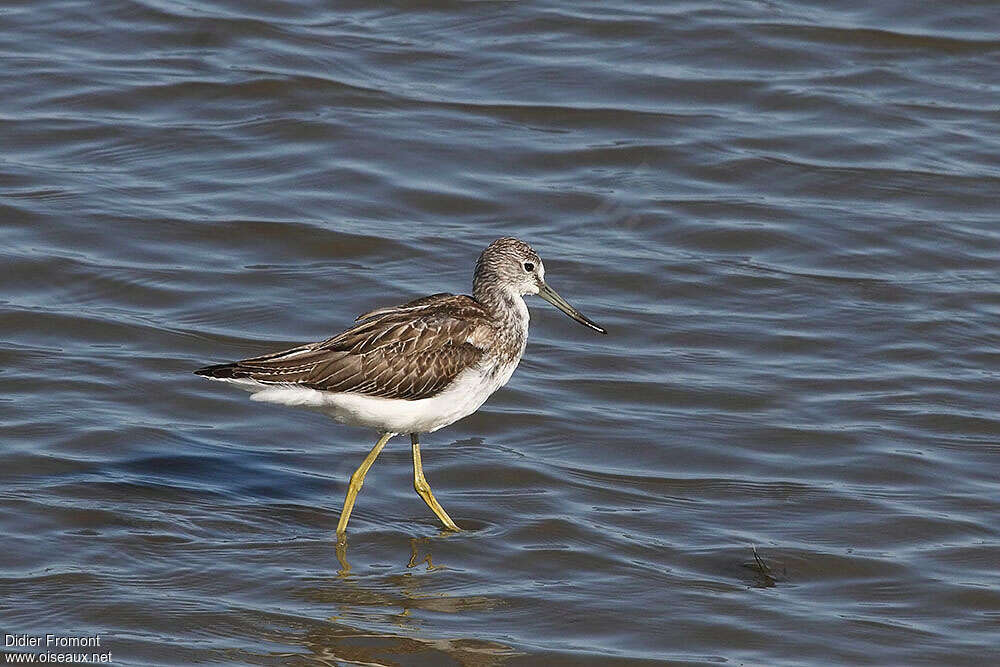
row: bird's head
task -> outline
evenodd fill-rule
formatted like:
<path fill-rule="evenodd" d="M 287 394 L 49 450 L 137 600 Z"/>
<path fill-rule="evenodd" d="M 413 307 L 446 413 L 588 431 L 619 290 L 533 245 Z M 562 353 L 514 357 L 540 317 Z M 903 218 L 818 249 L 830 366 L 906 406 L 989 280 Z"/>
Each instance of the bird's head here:
<path fill-rule="evenodd" d="M 488 293 L 497 291 L 520 296 L 536 294 L 556 307 L 576 321 L 603 334 L 607 334 L 604 329 L 582 314 L 573 307 L 545 282 L 545 268 L 540 256 L 525 242 L 513 237 L 503 237 L 492 242 L 482 253 L 477 261 L 474 282 L 475 296 L 481 300 L 488 299 Z"/>

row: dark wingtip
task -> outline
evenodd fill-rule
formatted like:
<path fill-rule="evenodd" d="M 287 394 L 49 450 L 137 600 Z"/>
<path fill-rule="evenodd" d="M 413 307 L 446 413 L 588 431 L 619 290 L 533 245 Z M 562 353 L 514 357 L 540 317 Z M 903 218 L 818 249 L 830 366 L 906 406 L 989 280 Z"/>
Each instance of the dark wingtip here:
<path fill-rule="evenodd" d="M 213 378 L 233 378 L 237 367 L 230 363 L 225 364 L 220 364 L 204 367 L 192 372 L 199 376 Z"/>

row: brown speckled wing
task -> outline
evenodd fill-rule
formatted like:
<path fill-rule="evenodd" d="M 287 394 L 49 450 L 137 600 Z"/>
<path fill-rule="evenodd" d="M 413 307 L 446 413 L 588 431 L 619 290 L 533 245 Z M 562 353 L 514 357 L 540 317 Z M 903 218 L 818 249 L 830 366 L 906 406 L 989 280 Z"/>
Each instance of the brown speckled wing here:
<path fill-rule="evenodd" d="M 395 307 L 372 311 L 361 316 L 359 325 L 327 340 L 268 355 L 201 369 L 198 373 L 206 376 L 227 379 L 247 378 L 264 383 L 292 384 L 333 392 L 351 392 L 380 397 L 413 400 L 430 397 L 442 391 L 464 370 L 478 363 L 493 340 L 493 328 L 487 313 L 474 299 L 463 295 L 438 294 Z"/>

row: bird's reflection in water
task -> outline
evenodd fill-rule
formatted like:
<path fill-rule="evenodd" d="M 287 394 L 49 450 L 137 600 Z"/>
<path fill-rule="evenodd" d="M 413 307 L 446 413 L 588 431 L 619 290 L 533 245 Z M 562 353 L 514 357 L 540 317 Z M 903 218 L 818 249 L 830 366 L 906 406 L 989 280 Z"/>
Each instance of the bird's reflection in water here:
<path fill-rule="evenodd" d="M 341 665 L 345 664 L 366 665 L 379 665 L 410 664 L 415 661 L 421 664 L 457 664 L 466 667 L 499 667 L 511 658 L 524 654 L 505 645 L 495 642 L 473 639 L 426 639 L 358 630 L 339 624 L 331 624 L 324 628 L 313 627 L 304 638 L 304 644 L 312 654 L 306 664 Z"/>
<path fill-rule="evenodd" d="M 409 539 L 409 553 L 400 549 L 398 563 L 406 569 L 394 568 L 388 573 L 361 574 L 352 573 L 346 540 L 339 540 L 336 546 L 336 557 L 340 567 L 337 576 L 314 581 L 302 594 L 312 602 L 332 605 L 335 609 L 328 622 L 310 627 L 303 641 L 321 664 L 379 664 L 394 663 L 407 657 L 415 657 L 435 663 L 457 663 L 462 665 L 491 667 L 504 664 L 509 658 L 523 654 L 509 646 L 496 642 L 474 638 L 442 639 L 417 636 L 421 624 L 420 611 L 457 614 L 490 611 L 498 605 L 497 601 L 483 596 L 453 596 L 441 591 L 450 583 L 437 576 L 427 577 L 427 573 L 447 570 L 446 566 L 433 561 L 432 548 L 441 538 L 452 534 L 443 532 L 439 537 Z M 390 633 L 359 629 L 383 626 L 388 621 L 402 630 Z"/>
<path fill-rule="evenodd" d="M 427 564 L 427 572 L 445 568 L 445 566 L 433 563 L 430 548 L 429 538 L 410 538 L 411 553 L 407 568 L 413 568 L 421 564 Z M 347 558 L 347 542 L 346 537 L 341 537 L 337 542 L 335 551 L 340 567 L 337 573 L 338 577 L 349 578 L 351 571 L 351 565 Z M 446 538 L 454 534 L 453 533 L 442 531 L 439 538 Z M 421 547 L 423 547 L 424 556 L 421 557 Z"/>
<path fill-rule="evenodd" d="M 337 573 L 339 577 L 347 578 L 351 571 L 351 567 L 349 562 L 347 559 L 347 543 L 346 536 L 342 536 L 337 540 L 336 547 L 336 556 L 341 566 Z"/>
<path fill-rule="evenodd" d="M 419 555 L 420 551 L 419 546 L 420 540 L 413 538 L 410 540 L 411 548 L 411 557 L 407 565 L 407 568 L 412 568 L 421 563 L 426 563 L 427 567 L 427 571 L 432 571 L 438 569 L 442 569 L 446 566 L 440 565 L 435 565 L 432 561 L 432 556 L 429 550 L 426 551 L 426 555 L 421 559 Z"/>
<path fill-rule="evenodd" d="M 389 567 L 386 573 L 356 574 L 348 559 L 348 544 L 342 541 L 336 545 L 336 554 L 340 567 L 336 576 L 321 581 L 306 592 L 307 596 L 314 601 L 337 604 L 339 611 L 335 619 L 357 618 L 383 621 L 391 616 L 400 627 L 411 627 L 414 623 L 411 617 L 411 610 L 422 610 L 447 613 L 490 610 L 497 606 L 496 601 L 483 596 L 451 596 L 444 590 L 451 584 L 449 580 L 425 575 L 447 570 L 447 566 L 434 561 L 432 550 L 439 538 L 410 538 L 408 551 L 400 551 L 398 563 L 406 569 Z M 394 609 L 399 611 L 385 613 Z"/>

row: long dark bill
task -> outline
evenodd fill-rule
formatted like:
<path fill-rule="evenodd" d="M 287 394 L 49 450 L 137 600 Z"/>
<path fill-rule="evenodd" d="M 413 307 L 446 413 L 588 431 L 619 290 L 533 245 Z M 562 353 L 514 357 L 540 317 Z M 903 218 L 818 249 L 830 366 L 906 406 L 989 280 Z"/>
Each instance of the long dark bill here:
<path fill-rule="evenodd" d="M 539 287 L 539 296 L 557 308 L 576 321 L 602 334 L 606 334 L 607 331 L 585 316 L 573 307 L 554 290 L 545 283 L 541 283 Z"/>

